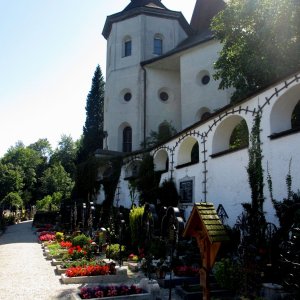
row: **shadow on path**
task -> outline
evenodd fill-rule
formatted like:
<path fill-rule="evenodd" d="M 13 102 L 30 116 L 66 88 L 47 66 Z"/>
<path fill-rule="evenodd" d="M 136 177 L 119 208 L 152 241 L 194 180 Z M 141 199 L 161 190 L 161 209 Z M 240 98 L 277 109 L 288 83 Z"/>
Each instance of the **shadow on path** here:
<path fill-rule="evenodd" d="M 36 243 L 37 241 L 37 236 L 34 232 L 32 226 L 32 220 L 30 221 L 26 221 L 13 225 L 7 226 L 7 227 L 5 231 L 0 237 L 0 245 L 2 245 L 14 243 Z"/>

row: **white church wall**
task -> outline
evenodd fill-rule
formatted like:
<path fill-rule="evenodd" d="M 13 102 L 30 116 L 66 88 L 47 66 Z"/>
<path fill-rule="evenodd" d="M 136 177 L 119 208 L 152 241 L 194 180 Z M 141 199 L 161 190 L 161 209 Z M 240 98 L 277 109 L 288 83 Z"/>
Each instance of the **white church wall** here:
<path fill-rule="evenodd" d="M 219 83 L 212 78 L 213 72 L 213 64 L 217 59 L 218 53 L 221 49 L 220 43 L 215 40 L 212 40 L 194 47 L 182 54 L 180 61 L 181 77 L 181 93 L 182 101 L 181 105 L 182 113 L 182 128 L 186 128 L 197 121 L 199 121 L 199 117 L 197 113 L 201 108 L 206 107 L 212 112 L 224 106 L 229 103 L 230 95 L 230 91 L 219 90 L 218 87 Z M 204 76 L 209 76 L 210 80 L 207 84 L 203 84 L 202 80 Z"/>
<path fill-rule="evenodd" d="M 158 126 L 165 121 L 170 122 L 173 127 L 178 131 L 182 130 L 181 129 L 180 100 L 181 100 L 180 93 L 180 80 L 178 72 L 162 70 L 147 68 L 147 113 L 146 120 L 147 118 L 147 130 L 146 134 L 149 135 L 152 130 L 158 133 Z M 167 93 L 169 97 L 168 100 L 164 101 L 160 99 L 160 95 L 161 91 Z"/>
<path fill-rule="evenodd" d="M 123 123 L 132 128 L 132 148 L 135 150 L 140 148 L 141 134 L 142 130 L 141 117 L 140 117 L 143 113 L 143 97 L 141 97 L 142 89 L 142 85 L 139 84 L 139 68 L 136 66 L 111 73 L 106 83 L 106 87 L 105 104 L 104 108 L 105 112 L 104 117 L 104 128 L 108 133 L 108 149 L 118 151 L 122 151 L 122 134 L 120 132 Z M 132 97 L 129 102 L 124 100 L 124 96 L 127 91 L 131 93 Z"/>
<path fill-rule="evenodd" d="M 279 138 L 274 139 L 270 139 L 270 119 L 272 119 L 273 107 L 277 107 L 278 101 L 282 101 L 283 106 L 286 102 L 284 101 L 292 101 L 296 102 L 291 96 L 290 90 L 300 89 L 300 75 L 298 79 L 294 77 L 289 78 L 286 82 L 277 84 L 248 100 L 217 115 L 206 122 L 194 127 L 163 146 L 167 149 L 170 149 L 169 154 L 170 159 L 173 150 L 174 164 L 175 167 L 178 155 L 179 144 L 185 140 L 184 136 L 200 136 L 205 137 L 206 143 L 206 157 L 200 154 L 200 161 L 198 164 L 178 169 L 176 167 L 170 168 L 168 175 L 172 176 L 178 187 L 179 180 L 186 176 L 195 178 L 194 197 L 193 201 L 199 201 L 198 195 L 203 195 L 201 188 L 203 176 L 199 170 L 204 166 L 202 162 L 206 159 L 207 179 L 207 201 L 215 203 L 216 208 L 219 204 L 223 205 L 229 216 L 228 224 L 233 225 L 243 209 L 241 203 L 246 202 L 251 202 L 251 193 L 246 168 L 248 164 L 248 149 L 243 149 L 236 151 L 232 151 L 211 157 L 213 145 L 214 133 L 218 130 L 218 126 L 222 126 L 222 120 L 236 116 L 241 116 L 246 120 L 250 133 L 251 131 L 255 114 L 260 109 L 262 110 L 261 129 L 261 136 L 263 160 L 262 164 L 264 171 L 264 193 L 265 199 L 264 208 L 267 220 L 276 224 L 278 223 L 273 206 L 270 199 L 267 183 L 267 164 L 269 168 L 273 183 L 273 190 L 274 198 L 280 201 L 287 196 L 287 191 L 285 181 L 286 176 L 289 171 L 289 162 L 292 157 L 291 171 L 292 181 L 292 189 L 295 193 L 299 189 L 300 175 L 299 169 L 300 165 L 299 150 L 300 146 L 299 131 L 292 134 L 285 135 Z M 191 208 L 183 205 L 183 207 L 186 211 L 186 218 Z M 293 95 L 298 96 L 293 90 Z M 168 177 L 164 172 L 164 178 Z M 204 149 L 200 146 L 200 151 Z"/>
<path fill-rule="evenodd" d="M 251 194 L 246 169 L 248 161 L 248 149 L 244 149 L 215 158 L 209 160 L 207 167 L 208 171 L 207 176 L 207 202 L 214 202 L 216 209 L 220 203 L 222 204 L 226 211 L 230 219 L 230 223 L 232 226 L 235 222 L 237 217 L 241 212 L 242 208 L 241 203 L 247 202 L 251 202 Z"/>

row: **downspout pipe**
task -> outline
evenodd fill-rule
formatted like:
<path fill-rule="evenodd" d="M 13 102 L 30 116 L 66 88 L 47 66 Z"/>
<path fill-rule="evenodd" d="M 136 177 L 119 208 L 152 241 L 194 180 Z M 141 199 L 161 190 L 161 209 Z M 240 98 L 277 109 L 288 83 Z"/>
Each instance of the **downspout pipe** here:
<path fill-rule="evenodd" d="M 141 65 L 141 67 L 143 71 L 143 106 L 143 147 L 145 150 L 146 146 L 146 122 L 147 100 L 147 73 L 145 68 L 144 65 Z"/>

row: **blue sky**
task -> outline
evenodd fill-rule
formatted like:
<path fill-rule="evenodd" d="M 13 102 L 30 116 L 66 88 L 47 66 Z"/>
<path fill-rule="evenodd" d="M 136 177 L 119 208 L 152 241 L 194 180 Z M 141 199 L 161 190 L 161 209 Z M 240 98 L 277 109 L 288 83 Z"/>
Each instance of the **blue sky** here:
<path fill-rule="evenodd" d="M 4 155 L 10 146 L 14 146 L 17 141 L 22 141 L 26 146 L 35 142 L 40 138 L 47 138 L 55 149 L 62 134 L 71 135 L 75 141 L 80 137 L 85 120 L 85 110 L 86 98 L 91 86 L 91 82 L 97 63 L 105 76 L 106 40 L 101 35 L 106 16 L 123 10 L 130 0 L 0 0 L 0 158 Z M 189 22 L 196 0 L 177 1 L 171 0 L 163 0 L 164 5 L 170 9 L 182 12 Z"/>

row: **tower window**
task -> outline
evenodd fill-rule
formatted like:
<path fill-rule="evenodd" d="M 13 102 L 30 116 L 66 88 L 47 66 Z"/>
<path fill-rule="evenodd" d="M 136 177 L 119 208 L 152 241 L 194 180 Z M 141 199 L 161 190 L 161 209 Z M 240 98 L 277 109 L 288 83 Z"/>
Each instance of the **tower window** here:
<path fill-rule="evenodd" d="M 123 133 L 123 152 L 131 152 L 132 150 L 132 131 L 131 127 L 128 126 L 124 128 Z"/>
<path fill-rule="evenodd" d="M 163 49 L 163 43 L 162 38 L 158 37 L 155 37 L 154 40 L 154 48 L 153 53 L 157 55 L 162 55 Z"/>
<path fill-rule="evenodd" d="M 131 56 L 132 50 L 132 41 L 130 40 L 126 40 L 124 43 L 124 56 L 127 57 L 127 56 Z"/>

